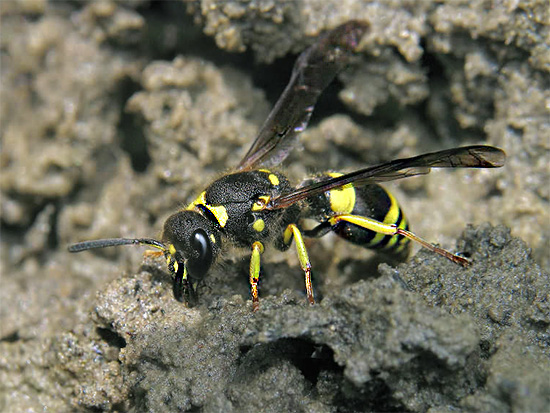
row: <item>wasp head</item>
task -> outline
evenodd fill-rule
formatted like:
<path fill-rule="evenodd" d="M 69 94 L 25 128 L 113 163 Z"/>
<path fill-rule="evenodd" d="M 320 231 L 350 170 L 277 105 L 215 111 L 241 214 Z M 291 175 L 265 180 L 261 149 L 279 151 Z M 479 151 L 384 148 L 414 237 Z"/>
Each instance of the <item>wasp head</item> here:
<path fill-rule="evenodd" d="M 215 224 L 196 211 L 184 210 L 169 217 L 164 224 L 162 240 L 166 248 L 165 252 L 169 268 L 174 275 L 174 297 L 182 302 L 184 295 L 189 304 L 193 305 L 196 300 L 196 286 L 205 276 L 218 256 L 221 245 L 221 239 L 219 231 Z"/>

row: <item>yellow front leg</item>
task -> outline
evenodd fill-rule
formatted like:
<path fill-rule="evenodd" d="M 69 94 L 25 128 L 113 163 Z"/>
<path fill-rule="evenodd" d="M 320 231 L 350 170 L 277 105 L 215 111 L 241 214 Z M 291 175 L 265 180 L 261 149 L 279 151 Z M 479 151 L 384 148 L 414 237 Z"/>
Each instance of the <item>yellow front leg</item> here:
<path fill-rule="evenodd" d="M 165 253 L 164 251 L 156 250 L 145 250 L 143 254 L 144 257 L 158 258 L 164 255 Z"/>
<path fill-rule="evenodd" d="M 304 240 L 300 231 L 295 224 L 289 224 L 285 230 L 284 235 L 284 243 L 289 246 L 293 238 L 295 240 L 297 252 L 301 268 L 304 271 L 305 277 L 306 292 L 309 303 L 313 305 L 315 303 L 311 277 L 311 266 Z"/>
<path fill-rule="evenodd" d="M 262 243 L 257 241 L 252 244 L 252 253 L 250 262 L 249 273 L 249 280 L 251 287 L 252 303 L 254 312 L 259 309 L 258 284 L 260 273 L 260 255 L 264 252 L 264 247 Z"/>
<path fill-rule="evenodd" d="M 328 222 L 332 225 L 335 225 L 340 222 L 348 222 L 356 225 L 371 231 L 391 236 L 396 235 L 401 235 L 419 243 L 424 247 L 436 253 L 445 257 L 454 262 L 466 267 L 470 266 L 471 262 L 465 258 L 452 253 L 444 249 L 438 247 L 428 242 L 409 231 L 398 227 L 394 224 L 386 224 L 364 216 L 345 214 L 330 217 Z"/>

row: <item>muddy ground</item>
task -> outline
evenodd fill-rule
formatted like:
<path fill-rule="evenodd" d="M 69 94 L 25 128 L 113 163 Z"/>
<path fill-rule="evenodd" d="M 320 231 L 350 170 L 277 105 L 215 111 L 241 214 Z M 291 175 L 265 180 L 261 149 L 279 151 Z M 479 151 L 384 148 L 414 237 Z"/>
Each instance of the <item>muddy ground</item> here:
<path fill-rule="evenodd" d="M 550 184 L 550 13 L 546 1 L 494 2 L 420 1 L 394 2 L 322 1 L 75 2 L 1 1 L 0 188 L 1 192 L 0 411 L 456 411 L 548 411 L 550 407 Z M 370 22 L 371 27 L 359 46 L 356 59 L 325 92 L 299 145 L 282 169 L 296 183 L 309 174 L 323 170 L 346 171 L 377 162 L 465 144 L 485 143 L 501 147 L 509 154 L 506 166 L 501 169 L 440 171 L 390 184 L 418 235 L 469 256 L 475 264 L 467 270 L 417 247 L 408 263 L 392 266 L 370 252 L 329 236 L 308 243 L 318 304 L 307 306 L 302 275 L 294 253 L 268 249 L 263 256 L 260 312 L 250 312 L 247 252 L 228 250 L 201 289 L 199 305 L 192 309 L 172 299 L 171 279 L 163 259 L 144 258 L 139 248 L 123 247 L 76 255 L 67 253 L 66 245 L 80 240 L 113 237 L 158 237 L 165 218 L 195 197 L 207 184 L 238 163 L 287 81 L 295 58 L 322 31 L 352 18 Z"/>

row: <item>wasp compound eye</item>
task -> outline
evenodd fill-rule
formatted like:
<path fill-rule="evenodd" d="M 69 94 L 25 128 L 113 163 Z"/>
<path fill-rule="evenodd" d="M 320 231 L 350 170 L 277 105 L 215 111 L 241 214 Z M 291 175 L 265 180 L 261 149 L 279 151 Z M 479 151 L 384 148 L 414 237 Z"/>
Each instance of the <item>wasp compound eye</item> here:
<path fill-rule="evenodd" d="M 192 258 L 189 258 L 187 264 L 190 275 L 193 279 L 203 278 L 213 262 L 213 254 L 211 242 L 205 230 L 201 229 L 197 229 L 192 233 L 189 241 L 194 253 Z"/>
<path fill-rule="evenodd" d="M 193 248 L 198 254 L 199 258 L 197 259 L 200 261 L 210 261 L 212 257 L 212 251 L 208 237 L 205 231 L 201 229 L 197 229 L 199 230 L 194 231 L 191 237 L 190 243 Z"/>

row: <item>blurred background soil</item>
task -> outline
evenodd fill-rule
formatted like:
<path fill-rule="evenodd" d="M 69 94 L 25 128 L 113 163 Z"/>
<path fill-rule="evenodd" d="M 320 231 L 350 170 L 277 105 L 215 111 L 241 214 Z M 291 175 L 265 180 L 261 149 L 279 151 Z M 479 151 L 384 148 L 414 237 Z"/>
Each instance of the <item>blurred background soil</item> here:
<path fill-rule="evenodd" d="M 0 411 L 7 411 L 418 411 L 549 411 L 550 395 L 550 13 L 547 1 L 407 1 L 307 0 L 292 2 L 264 1 L 96 1 L 3 0 L 0 4 L 0 189 L 1 193 L 0 308 Z M 382 161 L 460 145 L 486 143 L 503 148 L 509 154 L 506 166 L 496 170 L 448 170 L 389 184 L 419 236 L 472 257 L 476 264 L 468 271 L 422 250 L 407 263 L 392 268 L 371 253 L 330 236 L 308 243 L 319 305 L 307 307 L 302 276 L 295 254 L 267 250 L 263 257 L 260 312 L 251 314 L 246 252 L 228 250 L 201 290 L 200 305 L 191 309 L 172 299 L 171 281 L 163 259 L 143 258 L 140 248 L 115 248 L 72 255 L 66 245 L 79 240 L 114 237 L 158 237 L 165 218 L 190 201 L 214 179 L 238 163 L 287 82 L 296 56 L 320 33 L 353 18 L 371 23 L 353 62 L 324 93 L 298 147 L 282 167 L 295 184 L 309 174 L 325 170 L 348 171 Z"/>

